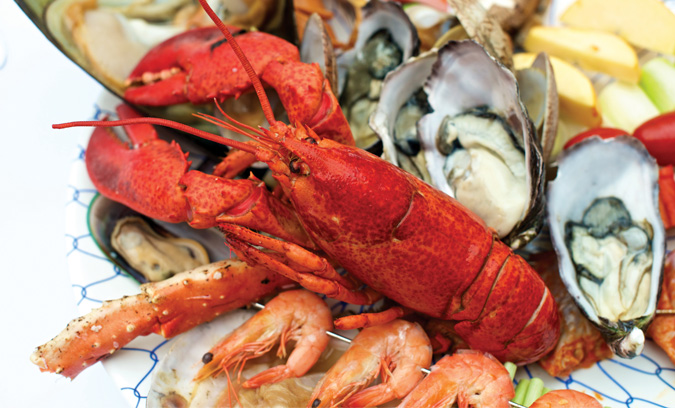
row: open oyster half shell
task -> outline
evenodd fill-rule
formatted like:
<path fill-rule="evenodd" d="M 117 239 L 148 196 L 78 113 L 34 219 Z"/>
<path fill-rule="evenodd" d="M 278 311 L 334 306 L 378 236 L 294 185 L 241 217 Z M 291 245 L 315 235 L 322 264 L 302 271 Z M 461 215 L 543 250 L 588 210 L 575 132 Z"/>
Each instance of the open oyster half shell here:
<path fill-rule="evenodd" d="M 544 205 L 543 195 L 544 171 L 541 149 L 531 121 L 521 100 L 517 83 L 513 73 L 489 55 L 482 46 L 471 40 L 457 42 L 453 41 L 410 60 L 386 77 L 378 110 L 370 117 L 370 125 L 382 140 L 385 159 L 405 169 L 453 197 L 484 220 L 488 226 L 494 229 L 502 240 L 514 248 L 520 248 L 537 235 L 543 223 Z"/>
<path fill-rule="evenodd" d="M 662 279 L 666 245 L 664 228 L 660 218 L 658 199 L 658 169 L 655 161 L 637 139 L 626 135 L 607 140 L 594 137 L 580 142 L 564 152 L 558 159 L 558 171 L 556 179 L 549 184 L 547 203 L 552 243 L 558 255 L 561 278 L 582 312 L 600 331 L 614 352 L 619 356 L 629 358 L 640 354 L 644 344 L 644 331 L 654 317 Z"/>

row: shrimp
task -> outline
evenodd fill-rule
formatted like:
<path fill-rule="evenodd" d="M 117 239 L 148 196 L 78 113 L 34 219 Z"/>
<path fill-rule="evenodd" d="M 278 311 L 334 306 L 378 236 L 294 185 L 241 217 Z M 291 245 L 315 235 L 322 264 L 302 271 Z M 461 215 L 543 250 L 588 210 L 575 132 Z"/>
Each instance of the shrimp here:
<path fill-rule="evenodd" d="M 432 358 L 432 350 L 430 341 L 420 325 L 402 320 L 395 320 L 388 323 L 363 329 L 354 339 L 349 348 L 319 382 L 315 388 L 309 404 L 313 407 L 373 407 L 407 395 L 423 377 L 422 369 L 430 366 Z M 380 373 L 383 383 L 366 388 Z"/>
<path fill-rule="evenodd" d="M 286 344 L 290 339 L 297 342 L 285 365 L 281 365 L 270 368 L 252 377 L 241 385 L 245 388 L 255 388 L 264 384 L 275 383 L 288 378 L 303 376 L 317 361 L 329 343 L 329 337 L 326 332 L 333 329 L 333 321 L 331 312 L 326 303 L 317 295 L 305 290 L 292 290 L 280 294 L 266 304 L 265 308 L 259 312 L 205 354 L 203 358 L 204 365 L 197 374 L 195 380 L 200 381 L 224 371 L 235 370 L 239 367 L 239 376 L 247 361 L 264 355 L 279 341 L 280 345 L 277 353 L 279 357 L 286 357 Z"/>
<path fill-rule="evenodd" d="M 535 401 L 529 408 L 601 408 L 602 406 L 598 400 L 591 396 L 581 392 L 573 390 L 554 390 L 545 394 Z"/>
<path fill-rule="evenodd" d="M 509 400 L 515 396 L 515 392 L 511 378 L 506 368 L 495 358 L 491 354 L 470 350 L 460 350 L 452 355 L 446 355 L 433 366 L 429 375 L 403 400 L 399 406 L 404 408 L 415 407 L 451 407 L 456 403 L 459 408 L 474 407 L 509 407 Z"/>

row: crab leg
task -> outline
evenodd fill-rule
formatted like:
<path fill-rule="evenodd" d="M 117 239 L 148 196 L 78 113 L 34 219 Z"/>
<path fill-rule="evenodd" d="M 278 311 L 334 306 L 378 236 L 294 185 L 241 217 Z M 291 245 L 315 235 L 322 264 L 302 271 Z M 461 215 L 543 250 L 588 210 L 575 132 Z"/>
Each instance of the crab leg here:
<path fill-rule="evenodd" d="M 106 302 L 100 307 L 81 317 L 71 321 L 64 330 L 50 341 L 36 349 L 31 356 L 31 361 L 44 372 L 51 372 L 72 378 L 91 365 L 109 356 L 139 336 L 155 333 L 169 339 L 221 314 L 244 306 L 284 288 L 294 286 L 291 281 L 260 266 L 252 267 L 239 260 L 224 260 L 178 274 L 166 280 L 142 285 L 140 294 Z"/>

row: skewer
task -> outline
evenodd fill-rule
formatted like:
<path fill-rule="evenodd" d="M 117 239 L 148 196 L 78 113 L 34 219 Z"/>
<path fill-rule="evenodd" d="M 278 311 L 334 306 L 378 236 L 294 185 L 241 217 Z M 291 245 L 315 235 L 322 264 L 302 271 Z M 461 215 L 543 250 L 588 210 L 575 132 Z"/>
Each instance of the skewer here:
<path fill-rule="evenodd" d="M 658 315 L 668 315 L 675 314 L 675 309 L 658 309 L 654 312 Z"/>
<path fill-rule="evenodd" d="M 331 337 L 346 343 L 350 343 L 353 341 L 346 337 L 331 331 L 325 332 Z M 526 408 L 526 407 L 515 402 L 509 401 L 509 405 L 513 408 Z M 263 304 L 255 302 L 251 306 L 257 309 L 261 310 L 265 307 Z M 426 368 L 422 368 L 421 371 L 428 375 L 431 371 Z M 675 314 L 675 309 L 674 312 Z"/>

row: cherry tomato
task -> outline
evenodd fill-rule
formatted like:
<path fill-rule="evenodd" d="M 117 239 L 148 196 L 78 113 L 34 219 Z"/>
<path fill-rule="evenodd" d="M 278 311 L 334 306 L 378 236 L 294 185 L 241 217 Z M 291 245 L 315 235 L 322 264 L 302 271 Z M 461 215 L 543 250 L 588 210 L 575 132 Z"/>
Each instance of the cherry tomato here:
<path fill-rule="evenodd" d="M 564 149 L 567 149 L 573 145 L 583 140 L 592 136 L 598 136 L 603 139 L 607 139 L 622 135 L 630 135 L 625 131 L 620 129 L 612 128 L 595 128 L 588 130 L 581 133 L 572 138 L 564 145 Z"/>
<path fill-rule="evenodd" d="M 660 166 L 671 165 L 675 165 L 675 112 L 665 113 L 647 121 L 638 127 L 634 132 L 634 136 L 640 140 L 645 146 L 649 152 L 657 161 Z"/>

